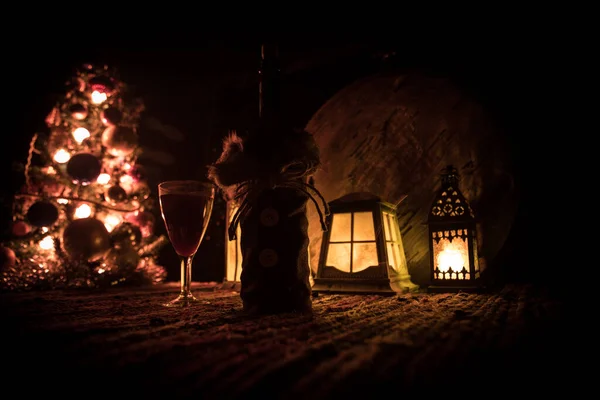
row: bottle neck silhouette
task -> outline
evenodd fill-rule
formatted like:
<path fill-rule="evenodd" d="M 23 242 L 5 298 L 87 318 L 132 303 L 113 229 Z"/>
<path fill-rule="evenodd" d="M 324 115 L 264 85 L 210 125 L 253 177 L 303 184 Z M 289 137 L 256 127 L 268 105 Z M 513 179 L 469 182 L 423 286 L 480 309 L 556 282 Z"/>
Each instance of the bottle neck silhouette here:
<path fill-rule="evenodd" d="M 280 70 L 278 52 L 278 47 L 273 44 L 263 44 L 261 48 L 261 60 L 259 74 L 259 116 L 262 122 L 270 124 L 278 120 L 281 109 L 280 104 Z"/>

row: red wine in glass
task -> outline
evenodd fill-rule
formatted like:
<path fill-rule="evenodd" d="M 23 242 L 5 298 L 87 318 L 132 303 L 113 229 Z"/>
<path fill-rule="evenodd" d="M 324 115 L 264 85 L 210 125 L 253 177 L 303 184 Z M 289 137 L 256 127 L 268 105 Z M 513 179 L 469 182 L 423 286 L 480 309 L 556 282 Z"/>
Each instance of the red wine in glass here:
<path fill-rule="evenodd" d="M 179 296 L 165 305 L 170 306 L 188 306 L 200 301 L 191 294 L 191 271 L 193 259 L 204 237 L 212 213 L 215 191 L 213 183 L 185 180 L 187 181 L 168 181 L 158 184 L 159 194 L 159 199 L 162 217 L 172 246 L 181 259 L 181 290 Z"/>

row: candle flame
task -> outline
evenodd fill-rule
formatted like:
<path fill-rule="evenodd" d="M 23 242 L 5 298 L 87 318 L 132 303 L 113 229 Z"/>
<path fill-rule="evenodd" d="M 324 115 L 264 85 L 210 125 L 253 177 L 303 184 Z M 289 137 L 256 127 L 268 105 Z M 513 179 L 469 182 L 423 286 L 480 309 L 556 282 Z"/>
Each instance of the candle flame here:
<path fill-rule="evenodd" d="M 466 258 L 467 252 L 467 243 L 455 237 L 453 241 L 443 238 L 438 244 L 441 250 L 437 252 L 436 261 L 436 265 L 441 272 L 447 272 L 451 270 L 455 272 L 462 271 L 463 267 L 467 267 L 468 259 Z"/>

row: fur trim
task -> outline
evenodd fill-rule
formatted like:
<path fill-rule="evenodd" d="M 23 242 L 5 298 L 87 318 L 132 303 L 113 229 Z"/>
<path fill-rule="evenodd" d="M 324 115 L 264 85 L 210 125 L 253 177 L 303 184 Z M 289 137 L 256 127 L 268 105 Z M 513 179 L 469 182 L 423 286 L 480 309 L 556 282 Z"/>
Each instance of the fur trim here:
<path fill-rule="evenodd" d="M 237 185 L 247 181 L 264 182 L 271 182 L 279 180 L 285 171 L 290 172 L 292 164 L 295 172 L 303 176 L 312 175 L 320 165 L 319 151 L 312 135 L 304 130 L 284 131 L 275 130 L 276 134 L 268 134 L 274 130 L 267 130 L 242 139 L 235 131 L 230 132 L 223 142 L 223 150 L 217 161 L 209 167 L 208 178 L 224 191 L 228 199 L 232 197 Z"/>

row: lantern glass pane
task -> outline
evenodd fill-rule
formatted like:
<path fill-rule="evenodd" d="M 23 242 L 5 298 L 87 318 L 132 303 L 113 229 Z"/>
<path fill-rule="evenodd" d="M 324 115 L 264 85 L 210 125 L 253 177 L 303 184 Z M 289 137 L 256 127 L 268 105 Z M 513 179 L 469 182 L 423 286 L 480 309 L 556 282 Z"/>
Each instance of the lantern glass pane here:
<path fill-rule="evenodd" d="M 348 243 L 351 239 L 351 213 L 341 213 L 339 214 L 334 214 L 332 220 L 332 225 L 330 238 L 330 242 L 342 242 L 347 241 Z"/>
<path fill-rule="evenodd" d="M 354 212 L 354 230 L 353 241 L 375 241 L 375 234 L 373 218 L 372 212 Z"/>
<path fill-rule="evenodd" d="M 385 212 L 384 211 L 383 216 L 385 236 L 386 240 L 387 258 L 388 263 L 393 270 L 400 272 L 407 271 L 406 261 L 402 242 L 397 220 L 395 215 Z"/>
<path fill-rule="evenodd" d="M 384 230 L 385 240 L 388 241 L 392 240 L 392 232 L 391 234 L 390 224 L 389 213 L 383 213 L 383 220 Z"/>
<path fill-rule="evenodd" d="M 377 249 L 375 241 L 370 243 L 353 243 L 353 249 L 352 272 L 354 273 L 359 272 L 368 268 L 372 266 L 377 266 L 378 264 Z"/>
<path fill-rule="evenodd" d="M 400 272 L 403 264 L 403 258 L 401 258 L 401 245 L 398 243 L 387 242 L 387 249 L 388 263 L 393 270 Z"/>
<path fill-rule="evenodd" d="M 350 258 L 351 244 L 349 243 L 330 243 L 328 248 L 326 265 L 329 266 L 335 267 L 335 268 L 344 272 L 351 272 Z"/>
<path fill-rule="evenodd" d="M 476 233 L 475 231 L 471 231 L 469 232 L 466 228 L 465 231 L 465 235 L 469 235 L 467 240 L 471 240 L 472 242 L 473 260 L 474 265 L 473 265 L 475 276 L 475 278 L 480 278 L 480 272 L 481 272 L 480 268 L 478 250 L 478 243 Z"/>
<path fill-rule="evenodd" d="M 448 232 L 438 232 L 439 241 L 434 240 L 433 246 L 435 269 L 444 275 L 442 279 L 471 279 L 470 275 L 468 245 L 467 238 L 456 236 L 452 237 Z"/>
<path fill-rule="evenodd" d="M 383 218 L 386 234 L 385 240 L 388 241 L 394 241 L 394 242 L 398 241 L 399 235 L 397 231 L 397 221 L 394 216 L 388 213 L 383 213 Z"/>

